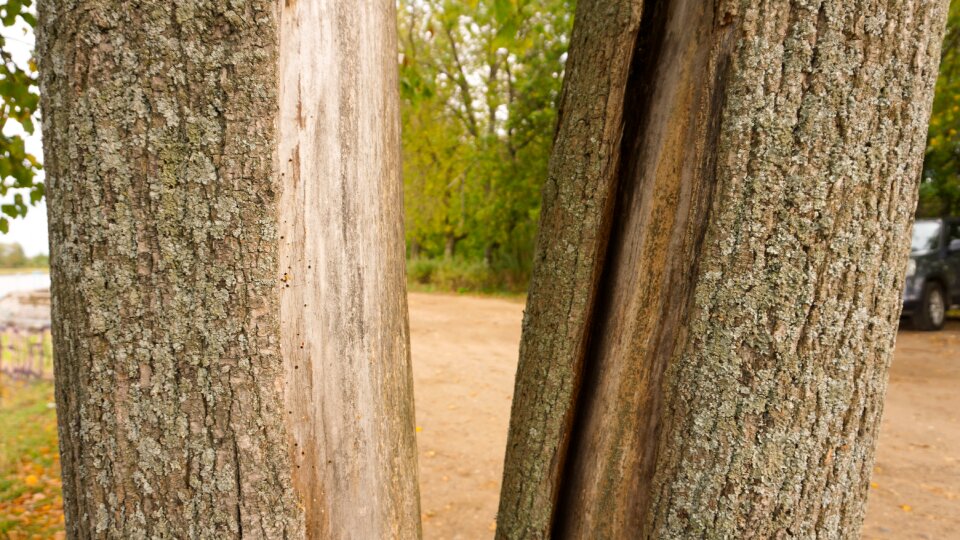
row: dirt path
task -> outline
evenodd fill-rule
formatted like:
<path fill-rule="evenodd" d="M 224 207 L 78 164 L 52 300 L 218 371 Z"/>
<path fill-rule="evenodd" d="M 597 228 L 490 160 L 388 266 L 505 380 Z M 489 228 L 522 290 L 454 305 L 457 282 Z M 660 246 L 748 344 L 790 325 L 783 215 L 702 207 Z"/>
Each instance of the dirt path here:
<path fill-rule="evenodd" d="M 417 415 L 424 535 L 426 539 L 479 539 L 493 536 L 523 307 L 520 301 L 414 293 L 410 295 L 410 315 Z M 900 332 L 880 440 L 877 465 L 863 538 L 918 539 L 956 538 L 960 528 L 960 366 L 960 323 L 952 323 L 947 332 L 935 334 Z"/>
<path fill-rule="evenodd" d="M 950 322 L 946 331 L 935 333 L 900 331 L 889 384 L 864 532 L 864 539 L 960 539 L 960 413 L 960 322 Z"/>
<path fill-rule="evenodd" d="M 417 422 L 424 537 L 428 539 L 464 539 L 491 538 L 493 533 L 516 365 L 523 304 L 515 301 L 429 294 L 411 294 L 409 298 Z"/>

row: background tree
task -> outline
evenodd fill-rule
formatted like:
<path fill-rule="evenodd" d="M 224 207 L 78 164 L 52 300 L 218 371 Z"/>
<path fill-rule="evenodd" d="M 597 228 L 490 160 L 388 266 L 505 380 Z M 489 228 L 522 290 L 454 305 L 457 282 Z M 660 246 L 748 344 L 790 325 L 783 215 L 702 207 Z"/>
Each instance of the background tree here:
<path fill-rule="evenodd" d="M 27 257 L 21 245 L 17 244 L 12 244 L 0 243 L 0 268 L 42 268 L 47 266 L 49 262 L 48 256 L 43 254 L 32 257 Z"/>
<path fill-rule="evenodd" d="M 949 12 L 940 70 L 929 129 L 927 150 L 924 165 L 923 181 L 921 184 L 918 217 L 943 217 L 960 215 L 960 1 L 952 0 Z"/>
<path fill-rule="evenodd" d="M 527 304 L 498 519 L 499 538 L 701 538 L 847 537 L 859 532 L 896 328 L 922 157 L 947 8 L 947 1 L 775 1 L 675 2 L 582 0 L 578 3 L 556 140 L 545 187 L 535 267 Z"/>
<path fill-rule="evenodd" d="M 25 69 L 15 61 L 9 49 L 7 36 L 0 35 L 0 97 L 2 101 L 0 108 L 0 196 L 8 200 L 0 206 L 0 233 L 9 231 L 9 219 L 26 215 L 28 206 L 40 202 L 44 193 L 44 184 L 35 180 L 36 172 L 41 168 L 38 159 L 26 151 L 24 137 L 19 131 L 28 135 L 34 133 L 34 117 L 39 101 L 33 62 Z M 31 28 L 37 23 L 30 9 L 33 0 L 6 0 L 0 4 L 0 20 L 6 30 L 21 25 Z M 4 197 L 12 190 L 16 190 L 11 198 Z"/>
<path fill-rule="evenodd" d="M 539 195 L 555 121 L 554 105 L 560 84 L 572 9 L 570 0 L 483 0 L 468 2 L 445 0 L 402 0 L 399 18 L 402 50 L 401 75 L 408 242 L 413 256 L 463 258 L 516 269 L 522 283 L 529 268 L 539 203 Z"/>
<path fill-rule="evenodd" d="M 26 256 L 22 247 L 18 244 L 0 244 L 0 268 L 18 268 L 26 266 L 29 260 Z"/>
<path fill-rule="evenodd" d="M 49 206 L 56 389 L 67 534 L 74 538 L 418 538 L 419 502 L 404 279 L 396 14 L 393 0 L 286 2 L 44 0 L 39 7 L 39 51 Z"/>

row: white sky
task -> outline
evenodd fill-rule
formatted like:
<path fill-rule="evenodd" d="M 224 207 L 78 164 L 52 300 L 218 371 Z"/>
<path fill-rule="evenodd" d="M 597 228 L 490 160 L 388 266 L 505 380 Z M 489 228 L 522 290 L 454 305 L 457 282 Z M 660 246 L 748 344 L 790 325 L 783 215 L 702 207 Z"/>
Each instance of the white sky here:
<path fill-rule="evenodd" d="M 9 234 L 0 234 L 0 243 L 18 243 L 22 245 L 26 254 L 30 256 L 49 252 L 48 243 L 46 209 L 46 204 L 42 202 L 37 206 L 30 208 L 25 218 L 11 219 Z M 2 27 L 0 31 L 6 39 L 6 47 L 19 66 L 26 66 L 33 50 L 34 36 L 28 27 L 21 22 L 17 26 L 8 28 Z M 26 150 L 38 158 L 42 160 L 42 149 L 40 133 L 40 122 L 35 122 L 36 130 L 34 134 L 26 139 Z M 23 133 L 16 122 L 9 122 L 3 131 L 9 135 Z M 12 200 L 12 189 L 5 197 L 0 198 L 0 203 Z M 43 181 L 43 170 L 37 176 L 38 180 Z"/>

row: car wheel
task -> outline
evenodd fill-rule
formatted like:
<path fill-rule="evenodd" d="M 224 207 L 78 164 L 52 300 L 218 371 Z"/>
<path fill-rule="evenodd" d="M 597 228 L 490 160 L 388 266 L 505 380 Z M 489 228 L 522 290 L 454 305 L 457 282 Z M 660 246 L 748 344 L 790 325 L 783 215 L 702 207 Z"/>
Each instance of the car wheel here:
<path fill-rule="evenodd" d="M 946 317 L 946 298 L 942 287 L 936 283 L 927 283 L 924 287 L 920 306 L 913 317 L 913 322 L 914 326 L 917 330 L 928 331 L 934 331 L 941 330 L 944 325 Z"/>

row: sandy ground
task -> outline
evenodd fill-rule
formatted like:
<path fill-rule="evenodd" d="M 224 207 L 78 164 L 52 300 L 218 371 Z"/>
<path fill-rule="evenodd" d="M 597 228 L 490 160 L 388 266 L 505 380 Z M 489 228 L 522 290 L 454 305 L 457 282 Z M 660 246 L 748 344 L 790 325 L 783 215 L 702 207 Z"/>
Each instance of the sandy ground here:
<path fill-rule="evenodd" d="M 411 293 L 410 314 L 415 385 L 424 536 L 428 539 L 477 539 L 493 537 L 523 308 L 522 302 L 510 300 Z M 891 539 L 937 539 L 960 538 L 960 374 L 960 323 L 953 322 L 945 333 L 929 334 L 901 331 L 898 340 L 864 534 L 864 538 Z"/>
<path fill-rule="evenodd" d="M 960 410 L 960 322 L 952 321 L 944 332 L 926 333 L 901 330 L 892 367 L 863 536 L 868 539 L 960 539 Z"/>
<path fill-rule="evenodd" d="M 523 303 L 509 300 L 411 293 L 409 299 L 420 472 L 424 539 L 465 539 L 492 538 L 494 529 L 519 342 Z"/>

